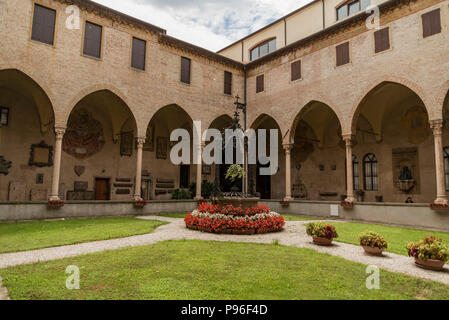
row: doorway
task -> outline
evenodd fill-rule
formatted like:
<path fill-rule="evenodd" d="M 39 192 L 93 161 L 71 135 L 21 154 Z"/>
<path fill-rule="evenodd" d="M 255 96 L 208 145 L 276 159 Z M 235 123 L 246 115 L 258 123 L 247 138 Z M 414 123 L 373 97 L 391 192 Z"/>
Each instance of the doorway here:
<path fill-rule="evenodd" d="M 260 175 L 260 168 L 268 168 L 271 164 L 263 165 L 258 164 L 257 167 L 256 191 L 256 192 L 260 194 L 261 199 L 271 199 L 271 176 L 269 175 Z"/>
<path fill-rule="evenodd" d="M 95 178 L 95 200 L 110 200 L 110 179 L 106 178 Z"/>

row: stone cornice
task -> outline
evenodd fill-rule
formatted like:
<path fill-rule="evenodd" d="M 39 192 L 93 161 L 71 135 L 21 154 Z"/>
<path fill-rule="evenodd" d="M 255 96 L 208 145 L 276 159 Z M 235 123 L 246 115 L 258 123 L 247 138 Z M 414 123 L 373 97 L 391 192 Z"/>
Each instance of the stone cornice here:
<path fill-rule="evenodd" d="M 130 16 L 102 5 L 89 0 L 56 0 L 63 4 L 70 5 L 76 5 L 82 10 L 88 11 L 93 13 L 99 16 L 103 16 L 116 22 L 119 22 L 126 25 L 131 25 L 138 28 L 148 31 L 154 34 L 166 34 L 166 30 L 151 24 Z"/>

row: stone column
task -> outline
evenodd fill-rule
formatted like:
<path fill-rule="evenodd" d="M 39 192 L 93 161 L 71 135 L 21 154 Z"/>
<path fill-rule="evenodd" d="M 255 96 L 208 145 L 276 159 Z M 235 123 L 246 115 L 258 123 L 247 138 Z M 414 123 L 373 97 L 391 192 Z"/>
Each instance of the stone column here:
<path fill-rule="evenodd" d="M 343 135 L 343 140 L 345 141 L 346 147 L 346 165 L 347 187 L 347 197 L 345 201 L 347 202 L 351 202 L 351 203 L 355 202 L 354 191 L 353 174 L 352 153 L 352 135 Z"/>
<path fill-rule="evenodd" d="M 294 144 L 283 144 L 284 152 L 285 150 L 286 171 L 286 184 L 285 201 L 289 201 L 293 200 L 292 196 L 291 175 L 291 152 L 293 148 Z"/>
<path fill-rule="evenodd" d="M 199 200 L 202 199 L 202 151 L 205 145 L 204 144 L 200 144 L 196 146 L 195 146 L 198 158 L 196 159 L 199 159 L 197 165 L 197 170 L 196 189 L 196 193 L 195 200 Z"/>
<path fill-rule="evenodd" d="M 55 127 L 56 143 L 55 141 L 54 160 L 53 168 L 52 183 L 52 187 L 50 196 L 49 201 L 60 201 L 59 194 L 60 172 L 61 163 L 62 149 L 62 143 L 63 139 L 66 129 L 61 127 Z"/>
<path fill-rule="evenodd" d="M 146 140 L 146 138 L 137 138 L 137 158 L 136 173 L 135 192 L 134 197 L 134 201 L 142 201 L 141 189 L 142 179 L 142 168 L 143 148 L 144 144 Z"/>
<path fill-rule="evenodd" d="M 443 145 L 442 141 L 443 125 L 443 120 L 434 120 L 429 122 L 433 131 L 435 148 L 436 174 L 437 197 L 434 203 L 437 204 L 448 204 L 448 199 L 446 193 L 445 179 L 444 166 Z"/>

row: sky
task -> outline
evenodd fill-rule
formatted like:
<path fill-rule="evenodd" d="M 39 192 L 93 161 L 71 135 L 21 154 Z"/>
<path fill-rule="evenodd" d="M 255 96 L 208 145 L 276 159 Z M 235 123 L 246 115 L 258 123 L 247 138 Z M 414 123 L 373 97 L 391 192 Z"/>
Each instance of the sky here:
<path fill-rule="evenodd" d="M 310 0 L 93 0 L 96 2 L 137 18 L 167 30 L 167 34 L 185 41 L 213 51 L 217 51 L 295 10 L 312 1 Z"/>

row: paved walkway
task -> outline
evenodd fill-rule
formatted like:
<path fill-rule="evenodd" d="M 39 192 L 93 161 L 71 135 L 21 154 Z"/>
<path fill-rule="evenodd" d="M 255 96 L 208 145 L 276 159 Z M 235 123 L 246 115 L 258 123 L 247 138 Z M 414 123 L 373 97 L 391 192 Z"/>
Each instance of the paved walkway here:
<path fill-rule="evenodd" d="M 186 228 L 183 219 L 148 216 L 140 219 L 167 221 L 171 223 L 157 228 L 153 233 L 119 239 L 92 242 L 16 253 L 0 254 L 0 269 L 20 265 L 60 259 L 91 253 L 133 246 L 149 245 L 168 240 L 194 239 L 201 240 L 212 240 L 226 242 L 271 243 L 276 240 L 283 245 L 301 248 L 308 248 L 319 252 L 341 257 L 348 260 L 368 265 L 374 265 L 382 269 L 434 281 L 440 282 L 449 285 L 449 270 L 447 269 L 443 272 L 439 272 L 424 270 L 415 266 L 413 259 L 392 253 L 386 253 L 383 257 L 379 257 L 366 255 L 360 246 L 341 243 L 336 243 L 330 247 L 321 247 L 313 244 L 310 237 L 306 235 L 306 229 L 304 225 L 311 221 L 297 221 L 287 222 L 284 232 L 249 236 L 221 235 L 205 233 L 190 230 Z M 2 288 L 0 283 L 0 300 L 2 295 Z"/>

